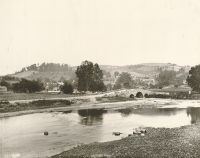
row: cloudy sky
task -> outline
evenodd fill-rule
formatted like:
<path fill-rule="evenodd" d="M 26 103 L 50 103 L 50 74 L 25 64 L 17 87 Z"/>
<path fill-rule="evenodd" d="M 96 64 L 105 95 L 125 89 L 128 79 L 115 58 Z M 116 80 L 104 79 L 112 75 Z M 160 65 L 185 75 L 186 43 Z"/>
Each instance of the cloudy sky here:
<path fill-rule="evenodd" d="M 62 63 L 67 63 L 71 65 L 77 65 L 86 59 L 101 64 L 124 65 L 148 62 L 169 62 L 181 65 L 194 65 L 200 63 L 200 0 L 104 0 L 0 0 L 0 74 L 4 74 L 11 73 L 33 63 L 51 62 Z"/>

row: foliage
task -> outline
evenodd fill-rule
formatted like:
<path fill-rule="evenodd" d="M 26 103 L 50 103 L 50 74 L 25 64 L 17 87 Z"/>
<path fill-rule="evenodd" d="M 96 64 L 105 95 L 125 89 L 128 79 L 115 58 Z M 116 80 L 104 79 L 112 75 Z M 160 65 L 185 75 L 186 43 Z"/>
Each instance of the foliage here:
<path fill-rule="evenodd" d="M 132 78 L 130 74 L 126 72 L 122 72 L 119 76 L 114 86 L 114 89 L 120 89 L 121 87 L 126 88 L 132 88 L 133 86 L 133 82 Z"/>
<path fill-rule="evenodd" d="M 66 94 L 72 94 L 73 92 L 73 88 L 72 84 L 71 84 L 66 81 L 65 81 L 63 86 L 61 86 L 61 91 Z"/>
<path fill-rule="evenodd" d="M 35 81 L 37 80 L 30 81 L 30 80 L 23 79 L 18 83 L 13 84 L 13 91 L 15 92 L 19 92 L 32 93 L 40 91 L 44 89 L 43 82 L 42 84 L 39 80 Z"/>
<path fill-rule="evenodd" d="M 50 72 L 59 71 L 68 71 L 73 69 L 70 67 L 68 66 L 70 65 L 64 64 L 48 63 L 42 63 L 41 65 L 37 64 L 33 64 L 29 66 L 22 68 L 21 72 L 28 71 L 34 71 L 47 72 L 52 71 Z"/>
<path fill-rule="evenodd" d="M 118 77 L 120 73 L 117 71 L 114 72 L 114 76 L 116 79 L 117 75 Z"/>
<path fill-rule="evenodd" d="M 2 81 L 20 81 L 18 80 L 20 79 L 13 76 L 7 75 L 2 77 Z"/>
<path fill-rule="evenodd" d="M 106 89 L 108 90 L 112 90 L 113 86 L 112 88 L 112 83 L 111 85 L 110 83 L 106 85 Z"/>
<path fill-rule="evenodd" d="M 4 86 L 7 87 L 8 90 L 12 89 L 11 88 L 11 84 L 8 82 L 4 80 L 3 79 L 0 83 L 0 86 Z"/>
<path fill-rule="evenodd" d="M 165 71 L 161 71 L 158 76 L 157 79 L 159 88 L 160 87 L 161 88 L 165 86 L 170 86 L 168 85 L 174 84 L 175 86 L 176 80 L 176 73 L 177 72 L 173 71 L 163 70 Z"/>
<path fill-rule="evenodd" d="M 113 87 L 113 90 L 121 89 L 122 88 L 121 84 L 115 83 Z"/>
<path fill-rule="evenodd" d="M 103 71 L 103 76 L 105 76 L 105 78 L 111 78 L 111 73 L 107 71 L 103 70 L 102 73 Z"/>
<path fill-rule="evenodd" d="M 200 65 L 198 65 L 196 66 L 191 68 L 191 71 L 190 69 L 189 74 L 187 78 L 187 82 L 190 87 L 195 91 L 200 92 Z"/>
<path fill-rule="evenodd" d="M 92 62 L 85 60 L 87 61 L 82 62 L 82 64 L 81 65 L 77 67 L 76 73 L 78 80 L 78 90 L 83 91 L 103 91 L 105 90 L 105 86 L 103 82 L 103 73 L 101 69 L 100 69 L 98 64 L 93 64 Z"/>

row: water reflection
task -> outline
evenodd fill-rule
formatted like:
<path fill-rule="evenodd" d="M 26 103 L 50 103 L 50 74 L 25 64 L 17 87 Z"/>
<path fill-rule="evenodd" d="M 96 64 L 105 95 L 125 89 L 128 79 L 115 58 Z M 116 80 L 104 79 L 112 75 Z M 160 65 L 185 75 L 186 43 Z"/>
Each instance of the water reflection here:
<path fill-rule="evenodd" d="M 91 125 L 102 124 L 103 118 L 103 114 L 108 112 L 106 111 L 108 110 L 102 109 L 88 109 L 84 110 L 78 110 L 78 113 L 80 117 L 80 124 L 85 125 L 89 125 L 89 126 Z"/>
<path fill-rule="evenodd" d="M 68 110 L 70 111 L 63 111 L 64 114 L 67 114 L 72 113 L 72 110 Z"/>
<path fill-rule="evenodd" d="M 128 108 L 124 108 L 126 109 L 120 109 L 116 111 L 120 112 L 123 117 L 128 117 L 129 115 L 136 114 L 147 116 L 165 116 L 176 115 L 178 112 L 185 111 L 185 109 L 175 108 L 159 108 L 161 109 L 155 108 L 144 108 L 146 109 L 142 108 L 138 109 Z"/>
<path fill-rule="evenodd" d="M 191 108 L 187 108 L 187 115 L 191 117 L 191 124 L 196 124 L 194 123 L 200 122 L 200 108 L 190 107 Z"/>

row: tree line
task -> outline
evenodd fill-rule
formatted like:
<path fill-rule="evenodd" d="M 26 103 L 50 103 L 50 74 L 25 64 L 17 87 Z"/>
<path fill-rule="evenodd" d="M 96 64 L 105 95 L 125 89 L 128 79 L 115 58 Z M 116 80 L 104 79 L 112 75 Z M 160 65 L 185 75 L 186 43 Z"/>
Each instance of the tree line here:
<path fill-rule="evenodd" d="M 60 89 L 63 93 L 67 93 L 68 94 L 73 93 L 75 87 L 78 91 L 82 92 L 89 91 L 95 92 L 98 91 L 106 91 L 106 90 L 108 86 L 106 87 L 103 80 L 103 76 L 105 73 L 100 68 L 98 64 L 96 62 L 95 64 L 90 61 L 87 61 L 87 60 L 82 62 L 80 66 L 78 66 L 75 72 L 76 76 L 76 80 L 72 83 L 72 81 L 64 81 L 64 85 L 61 86 Z M 187 76 L 177 77 L 177 72 L 173 71 L 165 70 L 161 70 L 159 74 L 156 78 L 157 84 L 153 87 L 156 88 L 161 88 L 166 86 L 171 85 L 177 86 L 182 84 L 183 80 L 183 78 L 185 78 L 189 86 L 195 91 L 200 92 L 200 65 L 191 68 L 188 75 Z M 6 86 L 9 90 L 11 90 L 15 92 L 32 93 L 44 90 L 44 84 L 39 80 L 37 80 L 17 79 L 11 76 L 6 76 L 1 79 L 0 85 L 2 86 Z M 135 85 L 140 84 L 146 84 L 142 83 L 138 83 L 139 81 L 133 79 L 130 73 L 124 72 L 120 73 L 115 71 L 114 76 L 117 78 L 113 87 L 111 84 L 109 89 L 119 89 L 124 88 L 128 89 L 131 88 L 135 88 Z M 13 80 L 13 79 L 18 82 L 11 84 L 7 81 Z M 178 70 L 181 71 L 185 71 L 183 70 Z M 30 68 L 33 69 L 35 68 Z"/>

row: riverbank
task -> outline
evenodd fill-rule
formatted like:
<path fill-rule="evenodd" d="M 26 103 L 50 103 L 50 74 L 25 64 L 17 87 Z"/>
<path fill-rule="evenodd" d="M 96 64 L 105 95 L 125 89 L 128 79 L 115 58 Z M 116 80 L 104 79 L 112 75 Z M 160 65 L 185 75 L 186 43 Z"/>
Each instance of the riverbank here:
<path fill-rule="evenodd" d="M 85 158 L 112 158 L 123 158 L 142 157 L 146 158 L 153 157 L 151 158 L 158 157 L 165 157 L 169 158 L 174 157 L 180 157 L 189 158 L 200 157 L 200 149 L 199 151 L 200 145 L 200 123 L 195 125 L 191 125 L 178 128 L 146 128 L 147 132 L 144 136 L 134 135 L 115 141 L 100 143 L 94 143 L 86 145 L 82 145 L 57 155 L 51 157 L 54 158 L 80 158 L 78 157 Z"/>
<path fill-rule="evenodd" d="M 85 94 L 79 94 L 81 95 L 75 94 L 71 95 L 69 94 L 65 94 L 49 93 L 15 93 L 9 92 L 11 93 L 6 93 L 0 94 L 0 100 L 16 101 L 17 99 L 17 101 L 24 100 L 28 100 L 47 99 L 58 98 L 62 99 L 63 98 L 76 97 L 81 96 L 85 96 Z"/>
<path fill-rule="evenodd" d="M 0 105 L 0 118 L 4 117 L 8 117 L 21 115 L 28 114 L 46 112 L 61 112 L 71 110 L 92 109 L 117 109 L 124 108 L 124 106 L 127 108 L 156 108 L 166 106 L 172 106 L 177 104 L 177 103 L 168 99 L 162 99 L 158 100 L 152 99 L 135 99 L 116 97 L 102 97 L 102 98 L 98 96 L 98 99 L 95 99 L 96 96 L 86 96 L 82 97 L 72 97 L 60 99 L 53 99 L 55 98 L 50 99 L 40 100 L 27 101 L 23 101 L 17 102 L 19 101 L 13 101 L 2 103 Z"/>

